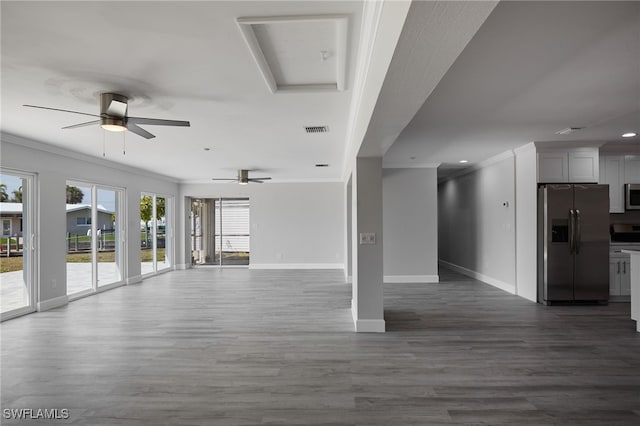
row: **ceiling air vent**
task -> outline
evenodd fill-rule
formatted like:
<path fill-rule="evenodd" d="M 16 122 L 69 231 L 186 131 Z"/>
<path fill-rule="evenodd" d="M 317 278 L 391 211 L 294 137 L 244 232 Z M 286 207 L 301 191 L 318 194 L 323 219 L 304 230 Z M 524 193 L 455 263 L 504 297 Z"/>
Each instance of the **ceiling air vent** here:
<path fill-rule="evenodd" d="M 562 135 L 566 135 L 580 130 L 584 128 L 582 127 L 569 127 L 555 132 L 555 134 Z"/>
<path fill-rule="evenodd" d="M 305 126 L 305 129 L 306 133 L 325 133 L 329 131 L 329 130 L 328 126 Z"/>

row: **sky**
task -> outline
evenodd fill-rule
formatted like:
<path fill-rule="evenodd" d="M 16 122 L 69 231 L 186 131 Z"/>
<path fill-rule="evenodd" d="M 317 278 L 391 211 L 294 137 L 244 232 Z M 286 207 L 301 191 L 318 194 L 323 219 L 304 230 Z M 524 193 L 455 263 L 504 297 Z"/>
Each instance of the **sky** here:
<path fill-rule="evenodd" d="M 0 174 L 0 183 L 3 183 L 7 185 L 7 192 L 10 196 L 12 195 L 12 191 L 17 190 L 21 185 L 22 187 L 22 179 L 18 177 L 4 174 Z"/>
<path fill-rule="evenodd" d="M 98 189 L 98 204 L 111 211 L 115 211 L 115 192 L 111 190 Z M 22 186 L 22 179 L 18 177 L 6 174 L 0 174 L 0 183 L 3 183 L 7 185 L 7 192 L 10 198 L 12 196 L 12 192 Z M 84 195 L 82 202 L 84 204 L 91 204 L 92 200 L 90 187 L 80 186 L 82 185 L 76 185 L 81 189 Z"/>

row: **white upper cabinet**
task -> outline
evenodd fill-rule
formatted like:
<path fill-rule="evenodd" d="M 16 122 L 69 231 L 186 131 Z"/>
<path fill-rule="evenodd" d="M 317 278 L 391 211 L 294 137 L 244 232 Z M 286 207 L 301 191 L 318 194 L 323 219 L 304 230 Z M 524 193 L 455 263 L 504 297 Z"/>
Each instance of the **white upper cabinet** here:
<path fill-rule="evenodd" d="M 609 185 L 610 213 L 624 213 L 625 209 L 624 202 L 625 165 L 625 156 L 602 156 L 600 159 L 600 183 Z"/>
<path fill-rule="evenodd" d="M 595 183 L 599 181 L 599 157 L 598 148 L 583 148 L 572 150 L 546 150 L 538 152 L 538 183 L 560 183 L 564 182 L 583 183 Z"/>
<path fill-rule="evenodd" d="M 555 182 L 569 182 L 568 161 L 568 156 L 567 152 L 542 152 L 538 154 L 538 182 L 546 182 L 550 183 Z"/>
<path fill-rule="evenodd" d="M 637 184 L 640 183 L 640 155 L 626 155 L 624 158 L 624 183 L 633 183 Z"/>
<path fill-rule="evenodd" d="M 599 152 L 597 148 L 593 148 L 595 149 L 571 151 L 568 152 L 569 173 L 569 182 L 593 183 L 597 183 L 599 179 Z"/>

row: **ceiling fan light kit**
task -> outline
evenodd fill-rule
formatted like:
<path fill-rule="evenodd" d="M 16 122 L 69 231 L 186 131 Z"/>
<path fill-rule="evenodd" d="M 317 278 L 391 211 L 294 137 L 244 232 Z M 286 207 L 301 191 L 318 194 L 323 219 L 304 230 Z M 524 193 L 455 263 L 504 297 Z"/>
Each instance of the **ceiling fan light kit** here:
<path fill-rule="evenodd" d="M 221 181 L 232 182 L 237 183 L 241 185 L 246 185 L 249 183 L 264 183 L 265 180 L 270 180 L 272 177 L 249 178 L 249 171 L 251 170 L 245 169 L 239 169 L 236 179 L 222 178 L 212 178 L 212 180 L 217 181 Z"/>
<path fill-rule="evenodd" d="M 128 99 L 126 96 L 110 93 L 104 93 L 100 95 L 100 110 L 101 122 L 100 124 L 103 129 L 114 132 L 121 132 L 126 130 L 126 126 L 123 118 L 112 118 L 115 117 L 125 117 L 127 112 L 127 107 Z"/>
<path fill-rule="evenodd" d="M 239 170 L 238 173 L 238 183 L 241 185 L 247 185 L 249 182 L 248 174 L 248 170 Z"/>
<path fill-rule="evenodd" d="M 105 130 L 116 132 L 120 132 L 128 130 L 146 139 L 153 139 L 155 136 L 137 125 L 158 125 L 169 126 L 190 127 L 190 121 L 169 120 L 139 117 L 131 117 L 127 115 L 128 103 L 128 98 L 123 95 L 112 93 L 102 93 L 100 96 L 100 115 L 33 105 L 23 105 L 29 107 L 71 113 L 96 117 L 98 120 L 78 124 L 64 127 L 62 129 L 70 129 L 98 124 Z"/>

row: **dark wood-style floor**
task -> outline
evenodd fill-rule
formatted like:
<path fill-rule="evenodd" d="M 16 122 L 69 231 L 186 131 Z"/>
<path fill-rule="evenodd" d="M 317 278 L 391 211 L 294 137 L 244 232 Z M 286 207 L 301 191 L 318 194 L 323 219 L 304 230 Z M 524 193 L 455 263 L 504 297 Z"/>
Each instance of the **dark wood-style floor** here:
<path fill-rule="evenodd" d="M 48 423 L 36 420 L 19 424 L 142 425 L 242 425 L 271 424 L 400 425 L 475 424 L 640 425 L 640 333 L 635 332 L 628 305 L 541 307 L 487 285 L 443 270 L 441 284 L 390 284 L 385 287 L 386 334 L 354 334 L 350 310 L 351 291 L 338 271 L 262 271 L 205 268 L 166 274 L 71 303 L 63 308 L 11 320 L 2 324 L 2 408 L 69 408 L 70 419 Z"/>

